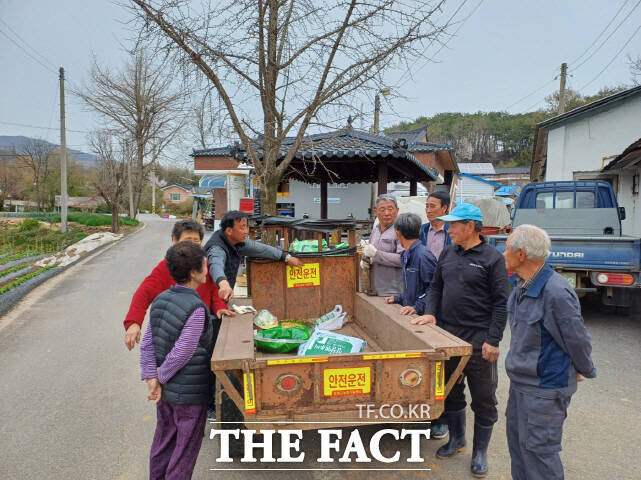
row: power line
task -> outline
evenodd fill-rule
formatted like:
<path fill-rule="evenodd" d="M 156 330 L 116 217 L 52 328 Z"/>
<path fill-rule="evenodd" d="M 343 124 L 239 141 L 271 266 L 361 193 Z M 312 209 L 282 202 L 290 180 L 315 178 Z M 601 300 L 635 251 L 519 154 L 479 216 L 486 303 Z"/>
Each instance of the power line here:
<path fill-rule="evenodd" d="M 632 14 L 641 3 L 641 0 L 639 0 L 630 11 L 627 16 L 623 18 L 615 28 L 596 49 L 578 65 L 571 70 L 573 72 L 580 68 L 583 65 L 593 57 L 618 30 L 621 26 Z"/>
<path fill-rule="evenodd" d="M 26 54 L 50 72 L 58 75 L 58 70 L 56 66 L 36 49 L 33 47 L 23 38 L 6 22 L 0 18 L 0 22 L 29 49 L 44 61 L 47 65 L 41 62 L 22 46 L 4 32 L 0 30 L 0 32 Z M 75 88 L 79 90 L 78 86 L 72 79 L 68 78 L 66 80 Z"/>
<path fill-rule="evenodd" d="M 625 0 L 621 6 L 616 13 L 605 27 L 594 40 L 585 50 L 584 52 L 575 59 L 568 63 L 568 65 L 572 65 L 583 57 L 607 30 L 625 6 L 630 0 Z"/>
<path fill-rule="evenodd" d="M 27 55 L 39 64 L 44 68 L 50 72 L 54 74 L 58 73 L 53 69 L 46 65 L 41 61 L 30 53 L 22 46 L 7 34 L 4 31 L 0 30 L 0 34 L 4 36 L 15 45 L 19 48 Z"/>
<path fill-rule="evenodd" d="M 15 126 L 19 126 L 29 128 L 48 130 L 59 130 L 59 128 L 46 127 L 20 123 L 12 122 L 0 121 L 0 124 Z M 66 131 L 77 133 L 91 133 L 88 131 L 74 130 L 70 129 L 66 129 Z"/>
<path fill-rule="evenodd" d="M 545 97 L 544 99 L 541 99 L 536 102 L 522 111 L 521 113 L 527 113 L 532 111 L 532 109 L 541 103 L 545 101 Z"/>
<path fill-rule="evenodd" d="M 550 80 L 541 86 L 530 93 L 524 96 L 510 105 L 505 108 L 505 110 L 509 110 L 512 107 L 520 103 L 524 100 L 528 98 L 542 90 L 552 83 L 556 81 L 556 78 Z"/>
<path fill-rule="evenodd" d="M 584 89 L 591 84 L 601 76 L 609 67 L 616 59 L 632 40 L 641 29 L 641 23 L 625 43 L 608 63 L 594 78 L 580 88 L 579 91 Z"/>
<path fill-rule="evenodd" d="M 57 68 L 52 63 L 37 50 L 34 48 L 26 41 L 14 30 L 12 28 L 9 24 L 0 18 L 0 22 L 5 25 L 8 30 L 16 37 L 27 47 L 43 60 L 50 65 L 49 66 L 55 70 Z"/>
<path fill-rule="evenodd" d="M 54 110 L 57 102 L 59 90 L 59 83 L 56 83 L 56 86 L 55 95 L 52 103 L 49 118 L 48 127 L 51 131 L 51 127 L 53 116 Z M 49 140 L 48 134 L 47 132 L 47 140 Z"/>

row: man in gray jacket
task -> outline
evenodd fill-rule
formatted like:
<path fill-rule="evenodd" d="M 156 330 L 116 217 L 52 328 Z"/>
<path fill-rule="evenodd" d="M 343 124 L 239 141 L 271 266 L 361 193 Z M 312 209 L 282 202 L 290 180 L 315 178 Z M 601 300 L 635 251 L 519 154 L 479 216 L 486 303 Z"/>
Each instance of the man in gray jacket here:
<path fill-rule="evenodd" d="M 244 257 L 262 258 L 282 261 L 291 266 L 300 266 L 304 263 L 299 259 L 282 250 L 248 238 L 248 225 L 247 214 L 239 211 L 229 211 L 222 217 L 219 230 L 214 233 L 205 245 L 210 272 L 213 281 L 219 288 L 219 295 L 226 303 L 232 297 L 238 271 L 240 264 Z"/>
<path fill-rule="evenodd" d="M 512 278 L 516 286 L 508 299 L 508 315 L 511 331 L 510 348 L 505 361 L 506 371 L 510 379 L 510 386 L 506 417 L 507 438 L 511 459 L 511 471 L 514 480 L 531 480 L 564 479 L 564 472 L 560 458 L 562 429 L 572 394 L 577 390 L 577 382 L 584 378 L 596 378 L 596 371 L 591 358 L 591 338 L 584 325 L 577 296 L 566 280 L 545 263 L 550 250 L 550 240 L 546 232 L 532 225 L 520 225 L 508 238 L 504 254 L 507 269 L 515 272 Z"/>
<path fill-rule="evenodd" d="M 375 212 L 379 222 L 372 230 L 369 242 L 363 249 L 361 265 L 362 270 L 371 268 L 370 274 L 371 290 L 375 292 L 377 296 L 391 296 L 400 295 L 403 291 L 403 286 L 400 254 L 404 250 L 396 236 L 394 224 L 399 212 L 398 205 L 395 197 L 390 194 L 382 194 L 377 197 Z"/>

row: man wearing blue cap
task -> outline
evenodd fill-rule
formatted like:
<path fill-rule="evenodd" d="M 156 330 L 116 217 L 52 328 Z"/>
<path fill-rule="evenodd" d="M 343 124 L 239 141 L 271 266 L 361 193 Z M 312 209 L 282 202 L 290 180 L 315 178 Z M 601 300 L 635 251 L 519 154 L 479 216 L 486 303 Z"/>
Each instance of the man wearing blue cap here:
<path fill-rule="evenodd" d="M 488 471 L 487 451 L 494 423 L 498 420 L 496 393 L 497 383 L 497 361 L 499 354 L 499 346 L 507 320 L 507 301 L 510 290 L 504 258 L 495 248 L 486 243 L 482 235 L 482 212 L 475 206 L 465 203 L 456 207 L 450 214 L 437 218 L 450 223 L 449 232 L 453 245 L 446 246 L 441 255 L 430 287 L 425 314 L 412 320 L 413 324 L 437 323 L 440 327 L 474 345 L 473 354 L 463 372 L 472 398 L 471 407 L 475 414 L 473 447 L 471 469 L 473 475 L 478 478 L 486 477 Z M 460 381 L 455 384 L 445 402 L 445 411 L 450 435 L 448 443 L 438 449 L 436 456 L 441 459 L 446 459 L 465 450 L 465 384 Z M 459 359 L 453 359 L 445 363 L 446 380 L 456 367 Z"/>

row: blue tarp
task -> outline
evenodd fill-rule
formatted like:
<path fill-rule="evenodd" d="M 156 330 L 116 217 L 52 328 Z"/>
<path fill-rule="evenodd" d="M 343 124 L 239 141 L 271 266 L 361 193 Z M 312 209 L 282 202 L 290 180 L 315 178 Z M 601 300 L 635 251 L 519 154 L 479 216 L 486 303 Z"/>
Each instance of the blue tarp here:
<path fill-rule="evenodd" d="M 522 187 L 519 185 L 514 185 L 510 186 L 502 186 L 495 191 L 494 195 L 497 196 L 509 196 L 518 195 L 518 190 Z"/>

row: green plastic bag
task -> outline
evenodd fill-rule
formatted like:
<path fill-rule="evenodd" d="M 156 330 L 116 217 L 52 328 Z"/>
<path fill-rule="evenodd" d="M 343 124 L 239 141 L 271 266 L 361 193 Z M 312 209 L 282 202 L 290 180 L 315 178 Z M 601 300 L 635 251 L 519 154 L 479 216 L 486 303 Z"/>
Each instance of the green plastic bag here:
<path fill-rule="evenodd" d="M 272 328 L 258 331 L 254 331 L 254 342 L 257 349 L 264 352 L 275 353 L 286 353 L 296 349 L 310 338 L 310 329 L 306 325 L 300 324 L 294 324 L 292 327 L 292 322 L 287 322 L 288 326 L 284 327 L 282 325 Z"/>
<path fill-rule="evenodd" d="M 318 240 L 301 240 L 295 239 L 290 245 L 289 250 L 296 253 L 309 252 L 318 252 Z M 322 238 L 322 250 L 325 251 L 329 250 L 326 240 Z"/>

